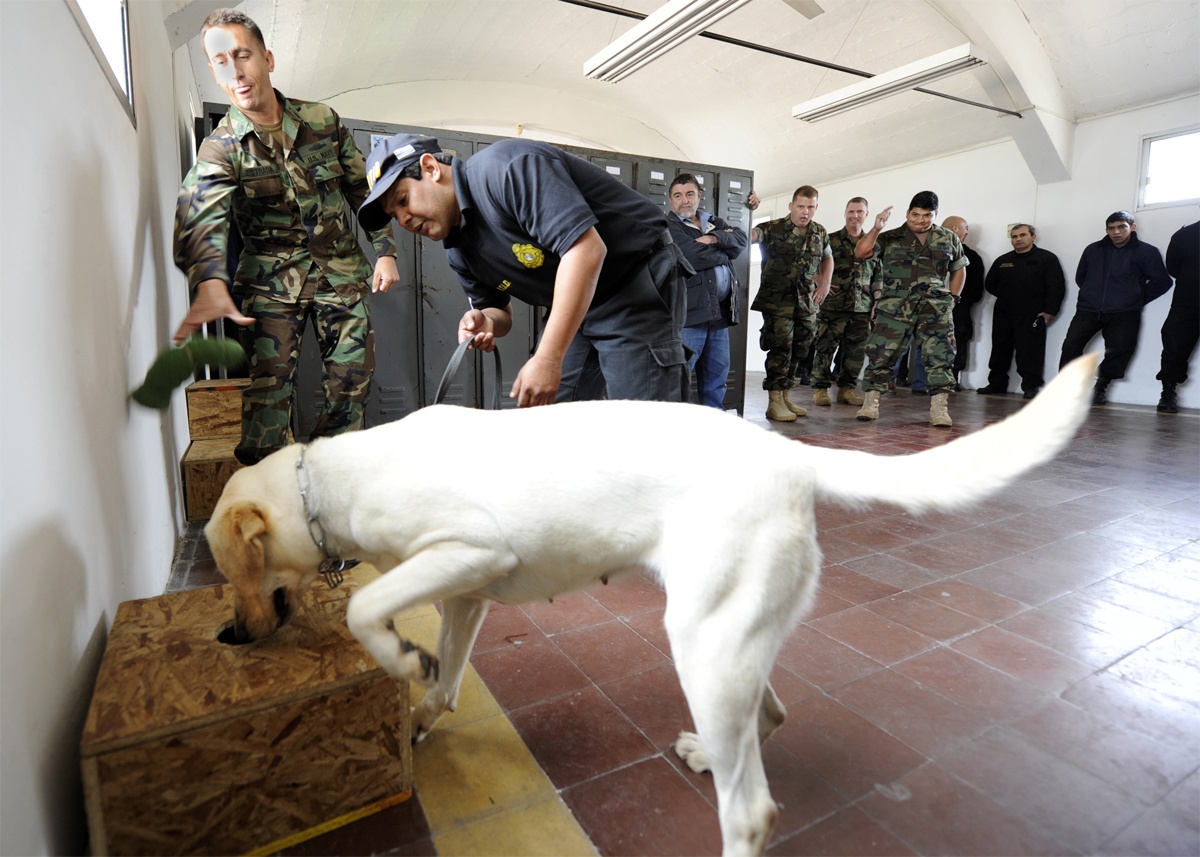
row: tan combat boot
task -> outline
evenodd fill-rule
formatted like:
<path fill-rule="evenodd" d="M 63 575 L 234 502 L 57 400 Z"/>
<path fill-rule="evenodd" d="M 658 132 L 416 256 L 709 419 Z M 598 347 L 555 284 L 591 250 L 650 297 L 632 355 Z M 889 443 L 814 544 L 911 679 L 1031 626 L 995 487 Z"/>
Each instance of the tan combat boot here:
<path fill-rule="evenodd" d="M 807 410 L 803 407 L 797 404 L 791 400 L 789 390 L 782 391 L 784 404 L 790 411 L 798 417 L 807 415 Z"/>
<path fill-rule="evenodd" d="M 948 393 L 939 393 L 932 396 L 930 411 L 930 424 L 935 427 L 949 427 L 953 425 L 952 420 L 948 411 Z"/>
<path fill-rule="evenodd" d="M 786 405 L 785 391 L 781 390 L 768 390 L 769 402 L 766 415 L 769 420 L 788 422 L 795 421 L 798 416 Z"/>
<path fill-rule="evenodd" d="M 836 402 L 853 405 L 860 405 L 864 404 L 865 399 L 861 396 L 852 388 L 844 388 L 839 388 L 836 400 Z"/>
<path fill-rule="evenodd" d="M 880 392 L 873 390 L 867 392 L 862 406 L 856 414 L 856 419 L 864 421 L 878 419 L 879 415 L 879 410 Z"/>
<path fill-rule="evenodd" d="M 813 395 L 813 403 L 818 406 L 832 406 L 832 401 L 827 388 L 815 388 Z"/>

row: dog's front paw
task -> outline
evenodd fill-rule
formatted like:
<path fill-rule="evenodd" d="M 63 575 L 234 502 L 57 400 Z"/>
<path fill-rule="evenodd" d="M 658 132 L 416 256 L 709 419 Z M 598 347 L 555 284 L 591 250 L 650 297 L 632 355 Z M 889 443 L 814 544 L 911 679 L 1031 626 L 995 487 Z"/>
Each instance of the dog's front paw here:
<path fill-rule="evenodd" d="M 420 647 L 400 637 L 399 642 L 400 650 L 399 663 L 403 676 L 425 687 L 432 687 L 437 681 L 440 670 L 437 657 Z"/>
<path fill-rule="evenodd" d="M 420 742 L 431 732 L 434 726 L 444 712 L 444 706 L 435 703 L 433 699 L 435 692 L 430 692 L 413 710 L 411 716 L 411 739 L 413 744 Z"/>
<path fill-rule="evenodd" d="M 704 773 L 709 771 L 711 767 L 702 743 L 698 735 L 690 732 L 681 732 L 672 747 L 678 756 L 694 771 L 698 773 Z"/>

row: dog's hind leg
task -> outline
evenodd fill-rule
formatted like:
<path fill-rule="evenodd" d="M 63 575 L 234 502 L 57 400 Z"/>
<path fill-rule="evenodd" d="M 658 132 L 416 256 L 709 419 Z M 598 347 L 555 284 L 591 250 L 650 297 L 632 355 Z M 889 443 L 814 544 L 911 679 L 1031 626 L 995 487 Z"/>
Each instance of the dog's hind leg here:
<path fill-rule="evenodd" d="M 758 732 L 760 745 L 768 739 L 786 720 L 786 710 L 771 686 L 767 683 L 762 695 L 758 713 Z M 676 753 L 696 773 L 707 773 L 711 768 L 707 754 L 698 735 L 692 732 L 682 731 L 672 746 Z"/>
<path fill-rule="evenodd" d="M 476 637 L 488 610 L 489 602 L 481 599 L 463 596 L 443 599 L 442 618 L 437 650 L 440 669 L 437 680 L 414 710 L 412 718 L 412 741 L 421 741 L 431 730 L 443 713 L 456 710 L 461 681 Z"/>

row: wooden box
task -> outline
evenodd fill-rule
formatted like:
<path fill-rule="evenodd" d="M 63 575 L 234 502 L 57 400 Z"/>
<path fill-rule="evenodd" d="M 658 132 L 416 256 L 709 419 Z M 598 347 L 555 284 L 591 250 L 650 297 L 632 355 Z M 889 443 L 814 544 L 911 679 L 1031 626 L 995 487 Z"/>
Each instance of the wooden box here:
<path fill-rule="evenodd" d="M 232 589 L 221 585 L 122 603 L 113 622 L 81 740 L 82 768 L 92 854 L 242 854 L 256 850 L 269 853 L 410 797 L 412 783 L 408 684 L 390 678 L 347 631 L 344 607 L 355 586 L 350 575 L 342 586 L 331 591 L 320 580 L 306 596 L 306 606 L 270 639 L 239 646 L 218 641 L 218 633 L 233 621 Z"/>
<path fill-rule="evenodd" d="M 186 387 L 186 396 L 190 437 L 194 440 L 214 437 L 241 436 L 242 392 L 250 383 L 246 378 L 233 379 L 216 379 L 196 381 Z"/>
<path fill-rule="evenodd" d="M 233 455 L 240 436 L 193 440 L 181 461 L 181 476 L 183 484 L 186 519 L 190 522 L 209 518 L 226 484 L 234 472 L 244 466 Z"/>

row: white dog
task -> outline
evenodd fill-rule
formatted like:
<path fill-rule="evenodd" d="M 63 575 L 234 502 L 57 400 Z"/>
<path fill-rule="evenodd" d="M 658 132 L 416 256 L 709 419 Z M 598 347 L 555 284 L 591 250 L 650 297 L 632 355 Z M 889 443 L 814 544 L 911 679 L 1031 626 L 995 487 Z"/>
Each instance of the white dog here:
<path fill-rule="evenodd" d="M 668 597 L 664 620 L 676 667 L 698 732 L 681 734 L 674 749 L 696 771 L 713 771 L 725 854 L 760 854 L 766 848 L 777 813 L 763 770 L 759 744 L 782 724 L 786 712 L 767 681 L 777 650 L 810 603 L 822 564 L 813 512 L 817 498 L 853 507 L 879 502 L 915 512 L 956 509 L 984 498 L 1056 454 L 1069 441 L 1087 411 L 1097 356 L 1087 355 L 1064 369 L 1038 397 L 1010 419 L 924 452 L 893 457 L 808 446 L 712 409 L 680 404 L 607 401 L 498 412 L 437 405 L 377 428 L 287 448 L 232 476 L 205 531 L 218 565 L 235 590 L 237 635 L 256 640 L 274 632 L 318 575 L 318 566 L 327 556 L 359 558 L 386 572 L 351 598 L 348 627 L 389 673 L 430 688 L 412 716 L 415 740 L 428 733 L 443 712 L 454 710 L 462 674 L 490 601 L 512 604 L 549 598 L 628 571 L 648 570 L 662 579 Z M 443 618 L 435 655 L 397 636 L 390 620 L 397 612 L 442 600 Z"/>

